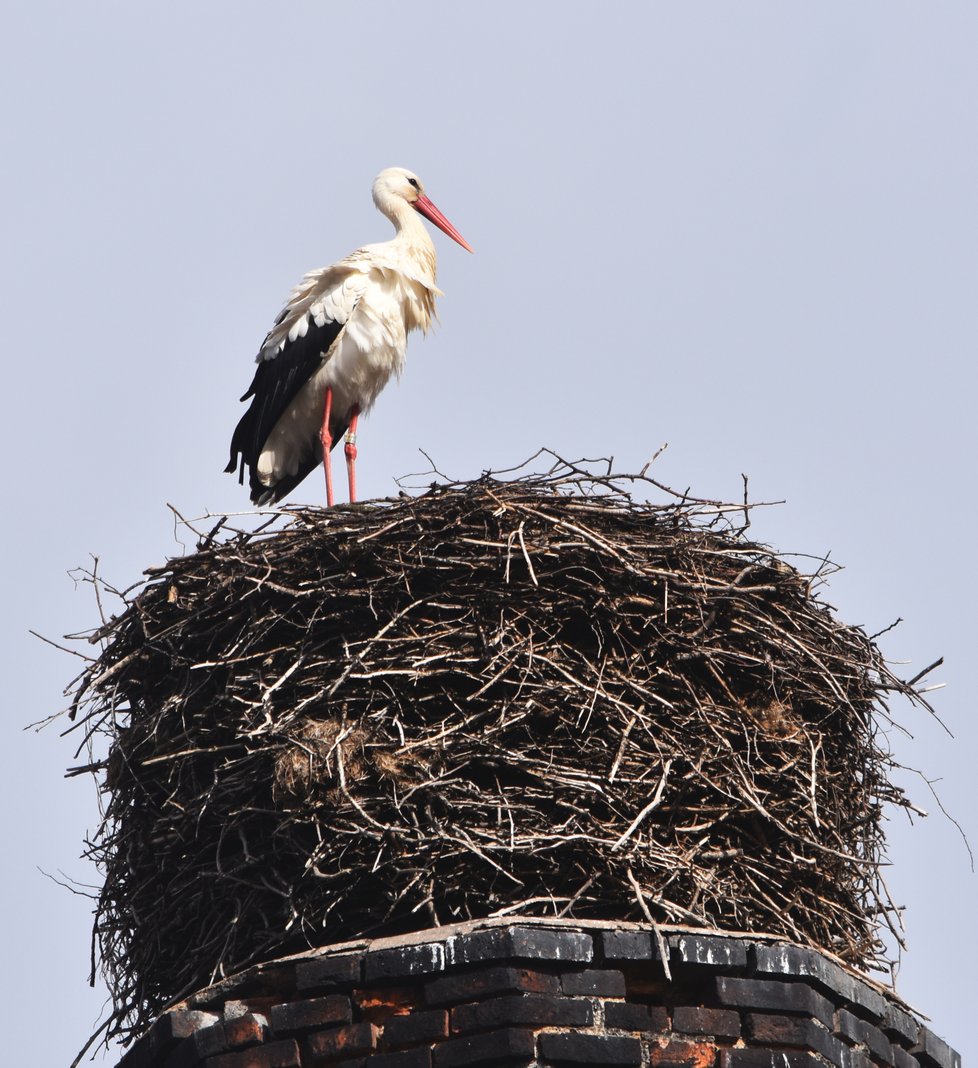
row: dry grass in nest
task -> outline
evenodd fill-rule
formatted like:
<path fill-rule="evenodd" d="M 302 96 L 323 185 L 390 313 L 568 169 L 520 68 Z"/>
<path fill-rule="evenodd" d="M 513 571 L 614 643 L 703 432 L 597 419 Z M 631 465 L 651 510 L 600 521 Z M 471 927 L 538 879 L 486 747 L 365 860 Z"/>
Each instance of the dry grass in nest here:
<path fill-rule="evenodd" d="M 891 765 L 879 726 L 892 692 L 925 704 L 912 685 L 896 679 L 865 632 L 837 621 L 804 574 L 745 534 L 749 509 L 672 496 L 663 504 L 642 503 L 628 492 L 651 484 L 562 463 L 547 475 L 446 485 L 416 497 L 289 512 L 258 532 L 237 532 L 220 522 L 192 553 L 157 569 L 96 636 L 104 650 L 78 683 L 75 708 L 88 739 L 109 749 L 85 769 L 106 777 L 107 811 L 88 849 L 105 874 L 94 923 L 98 949 L 114 1000 L 109 1035 L 141 1028 L 169 1001 L 257 960 L 315 945 L 492 915 L 641 919 L 783 934 L 864 967 L 883 963 L 880 923 L 898 926 L 880 874 L 883 806 L 908 804 L 887 776 Z"/>

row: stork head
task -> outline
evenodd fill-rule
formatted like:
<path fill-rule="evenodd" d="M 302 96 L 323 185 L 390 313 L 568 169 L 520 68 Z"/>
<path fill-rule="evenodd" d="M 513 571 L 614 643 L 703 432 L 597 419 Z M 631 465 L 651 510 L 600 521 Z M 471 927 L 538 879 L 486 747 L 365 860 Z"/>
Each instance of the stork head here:
<path fill-rule="evenodd" d="M 383 170 L 374 181 L 372 192 L 375 204 L 379 210 L 393 220 L 397 217 L 401 202 L 406 202 L 409 206 L 432 222 L 440 229 L 469 252 L 474 251 L 457 230 L 425 194 L 422 182 L 414 173 L 404 168 L 393 167 Z"/>

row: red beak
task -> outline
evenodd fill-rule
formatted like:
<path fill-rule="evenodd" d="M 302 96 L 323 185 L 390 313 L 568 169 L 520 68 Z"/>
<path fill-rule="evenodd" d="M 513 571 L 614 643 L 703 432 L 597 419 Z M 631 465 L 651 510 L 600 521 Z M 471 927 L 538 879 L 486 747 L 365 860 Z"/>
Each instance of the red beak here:
<path fill-rule="evenodd" d="M 431 200 L 421 193 L 414 202 L 413 207 L 445 233 L 469 252 L 474 254 L 474 249 L 470 246 L 457 230 L 434 204 Z"/>

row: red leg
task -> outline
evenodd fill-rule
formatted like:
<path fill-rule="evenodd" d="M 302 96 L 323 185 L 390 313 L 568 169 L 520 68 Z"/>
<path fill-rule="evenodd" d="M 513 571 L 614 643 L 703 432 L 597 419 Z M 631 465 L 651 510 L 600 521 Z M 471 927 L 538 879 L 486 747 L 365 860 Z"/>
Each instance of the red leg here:
<path fill-rule="evenodd" d="M 356 502 L 355 471 L 355 462 L 357 457 L 356 438 L 356 428 L 360 410 L 358 405 L 354 405 L 351 412 L 349 426 L 346 434 L 344 450 L 347 462 L 349 489 L 349 498 L 351 503 Z"/>
<path fill-rule="evenodd" d="M 323 451 L 323 461 L 326 485 L 327 506 L 332 507 L 334 503 L 334 496 L 332 480 L 330 454 L 333 442 L 329 428 L 332 404 L 332 388 L 327 386 L 325 396 L 325 404 L 323 420 L 320 435 Z"/>

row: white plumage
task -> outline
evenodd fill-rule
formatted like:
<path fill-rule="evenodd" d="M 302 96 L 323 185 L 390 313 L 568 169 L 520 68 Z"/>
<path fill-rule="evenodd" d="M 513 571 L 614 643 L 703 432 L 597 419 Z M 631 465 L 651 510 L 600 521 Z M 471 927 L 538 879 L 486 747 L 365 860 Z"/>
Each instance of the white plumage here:
<path fill-rule="evenodd" d="M 292 294 L 261 347 L 255 377 L 243 399 L 253 399 L 234 432 L 228 471 L 249 469 L 252 502 L 260 505 L 283 498 L 322 461 L 326 471 L 328 503 L 333 504 L 328 451 L 348 429 L 346 449 L 351 500 L 355 499 L 355 431 L 358 415 L 368 410 L 391 377 L 403 371 L 408 333 L 416 329 L 426 332 L 434 315 L 436 260 L 434 244 L 418 213 L 423 214 L 470 252 L 470 246 L 425 195 L 418 176 L 402 168 L 390 168 L 380 173 L 372 186 L 375 205 L 396 226 L 393 240 L 363 247 L 333 265 L 308 273 Z"/>

